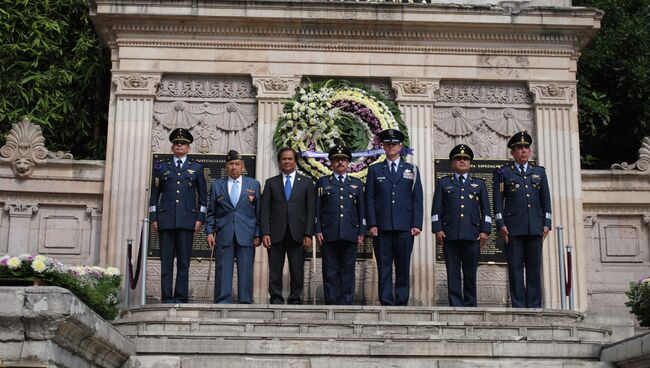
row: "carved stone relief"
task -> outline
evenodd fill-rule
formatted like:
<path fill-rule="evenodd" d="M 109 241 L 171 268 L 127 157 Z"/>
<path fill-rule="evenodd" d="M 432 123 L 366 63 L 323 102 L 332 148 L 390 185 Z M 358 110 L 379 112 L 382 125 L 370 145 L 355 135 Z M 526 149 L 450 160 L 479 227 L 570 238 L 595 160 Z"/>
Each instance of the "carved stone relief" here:
<path fill-rule="evenodd" d="M 439 87 L 439 80 L 428 79 L 424 80 L 416 78 L 411 79 L 393 79 L 392 82 L 393 87 L 396 93 L 396 99 L 399 101 L 414 101 L 433 102 L 435 94 Z"/>
<path fill-rule="evenodd" d="M 639 158 L 635 163 L 629 164 L 626 162 L 619 164 L 613 164 L 611 167 L 612 170 L 622 170 L 630 172 L 638 172 L 644 174 L 650 173 L 650 137 L 644 137 L 641 143 L 641 146 L 638 152 Z"/>
<path fill-rule="evenodd" d="M 528 130 L 535 140 L 534 115 L 532 108 L 532 98 L 524 86 L 509 84 L 498 85 L 459 83 L 442 83 L 436 93 L 436 102 L 434 112 L 434 139 L 436 150 L 443 158 L 445 152 L 449 152 L 455 145 L 462 143 L 469 144 L 472 148 L 477 159 L 506 159 L 510 157 L 506 145 L 508 139 L 517 131 Z"/>
<path fill-rule="evenodd" d="M 12 128 L 7 137 L 5 145 L 0 150 L 0 158 L 4 161 L 10 162 L 15 175 L 20 178 L 29 178 L 33 173 L 34 169 L 37 164 L 45 164 L 48 158 L 55 159 L 72 159 L 73 157 L 70 153 L 60 152 L 50 152 L 45 147 L 45 139 L 42 133 L 41 127 L 33 123 L 26 117 L 20 122 L 12 125 Z"/>
<path fill-rule="evenodd" d="M 534 98 L 535 105 L 553 105 L 572 106 L 574 97 L 576 93 L 575 83 L 547 82 L 530 82 L 529 85 L 530 91 Z"/>
<path fill-rule="evenodd" d="M 257 153 L 257 107 L 255 103 L 252 85 L 248 79 L 243 78 L 205 77 L 201 79 L 191 79 L 179 77 L 163 78 L 153 112 L 152 145 L 153 152 L 169 152 L 168 134 L 175 128 L 187 128 L 194 136 L 193 151 L 200 153 L 224 153 L 231 149 L 244 153 Z M 275 86 L 283 87 L 281 80 Z"/>
<path fill-rule="evenodd" d="M 156 73 L 113 73 L 112 77 L 112 81 L 115 87 L 115 94 L 118 95 L 151 96 L 155 95 L 160 85 L 160 74 Z"/>

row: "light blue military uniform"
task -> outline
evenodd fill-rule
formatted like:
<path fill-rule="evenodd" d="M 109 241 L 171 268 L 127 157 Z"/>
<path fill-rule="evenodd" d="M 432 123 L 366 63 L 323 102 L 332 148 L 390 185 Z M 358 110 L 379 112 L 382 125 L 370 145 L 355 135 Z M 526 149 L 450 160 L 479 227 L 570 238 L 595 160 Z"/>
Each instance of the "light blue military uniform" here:
<path fill-rule="evenodd" d="M 324 295 L 326 304 L 350 305 L 354 302 L 355 280 L 355 265 L 358 236 L 365 236 L 365 209 L 363 189 L 363 183 L 359 179 L 346 175 L 343 184 L 339 181 L 336 174 L 320 177 L 317 183 L 315 234 L 322 233 L 324 238 L 322 247 L 323 261 Z"/>
<path fill-rule="evenodd" d="M 496 224 L 499 231 L 505 225 L 509 233 L 509 242 L 505 246 L 505 251 L 508 264 L 509 282 L 512 306 L 517 307 L 541 308 L 542 304 L 541 296 L 542 292 L 541 277 L 542 246 L 544 227 L 551 229 L 551 203 L 550 194 L 545 168 L 527 163 L 524 173 L 517 163 L 512 163 L 503 166 L 495 171 L 493 183 L 493 201 Z M 529 145 L 533 142 L 528 132 L 521 132 L 514 135 L 507 145 L 512 148 L 520 144 Z M 526 275 L 524 282 L 524 267 Z"/>
<path fill-rule="evenodd" d="M 260 183 L 256 180 L 242 175 L 238 178 L 240 191 L 236 205 L 231 200 L 228 187 L 229 178 L 223 178 L 215 181 L 212 185 L 206 225 L 206 234 L 216 234 L 215 280 L 214 293 L 214 303 L 232 303 L 232 293 L 233 273 L 235 258 L 237 263 L 238 289 L 238 303 L 252 304 L 253 284 L 253 267 L 255 252 L 253 244 L 254 238 L 259 237 Z M 231 151 L 228 155 L 229 159 L 242 159 L 237 152 Z"/>

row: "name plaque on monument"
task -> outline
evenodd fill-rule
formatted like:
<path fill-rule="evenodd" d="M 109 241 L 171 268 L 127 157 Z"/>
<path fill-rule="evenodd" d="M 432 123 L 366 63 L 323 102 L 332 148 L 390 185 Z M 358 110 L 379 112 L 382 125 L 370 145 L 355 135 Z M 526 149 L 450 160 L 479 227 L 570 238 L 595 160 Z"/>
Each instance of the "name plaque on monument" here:
<path fill-rule="evenodd" d="M 485 245 L 481 249 L 481 253 L 479 259 L 479 264 L 506 264 L 504 249 L 503 239 L 497 235 L 496 228 L 496 223 L 493 211 L 493 199 L 492 195 L 493 189 L 493 174 L 495 170 L 502 166 L 511 162 L 511 160 L 473 160 L 469 175 L 480 178 L 485 181 L 488 193 L 490 205 L 490 212 L 489 214 L 492 218 L 492 230 Z M 436 159 L 434 164 L 435 166 L 436 180 L 441 177 L 453 174 L 451 167 L 451 161 L 447 159 Z M 436 262 L 444 262 L 442 247 L 436 245 Z M 533 164 L 535 162 L 529 161 Z"/>
<path fill-rule="evenodd" d="M 207 197 L 210 201 L 210 194 L 211 186 L 214 181 L 227 176 L 226 169 L 226 154 L 191 154 L 187 157 L 204 165 L 204 174 L 207 185 Z M 194 237 L 191 258 L 210 258 L 211 251 L 207 244 L 205 232 L 205 227 L 202 227 L 200 231 Z M 148 257 L 160 257 L 160 252 L 159 243 L 157 233 L 150 227 L 148 248 Z M 245 164 L 245 168 L 243 175 L 255 178 L 256 155 L 241 155 Z M 171 158 L 173 154 L 153 154 L 153 166 L 158 162 L 167 160 Z M 153 187 L 153 181 L 149 184 Z"/>

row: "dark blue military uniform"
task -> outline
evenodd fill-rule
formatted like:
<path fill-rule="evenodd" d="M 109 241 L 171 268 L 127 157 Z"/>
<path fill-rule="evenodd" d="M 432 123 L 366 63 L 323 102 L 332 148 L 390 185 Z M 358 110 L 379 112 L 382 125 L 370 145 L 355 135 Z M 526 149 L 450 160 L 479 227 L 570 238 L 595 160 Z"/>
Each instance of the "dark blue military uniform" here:
<path fill-rule="evenodd" d="M 154 181 L 151 194 L 150 205 L 150 221 L 158 223 L 158 230 L 161 265 L 161 301 L 167 303 L 180 302 L 188 302 L 188 273 L 196 221 L 205 222 L 207 210 L 207 189 L 202 165 L 186 157 L 180 169 L 176 168 L 175 157 L 169 160 L 154 163 L 153 174 Z M 177 273 L 174 291 L 172 291 L 173 265 L 175 256 L 177 260 Z M 170 137 L 178 135 L 176 129 Z"/>
<path fill-rule="evenodd" d="M 549 187 L 544 167 L 534 166 L 528 163 L 524 173 L 515 162 L 504 166 L 494 172 L 493 190 L 495 219 L 498 231 L 505 225 L 509 233 L 509 241 L 505 247 L 508 269 L 511 299 L 513 307 L 541 308 L 541 295 L 542 291 L 541 278 L 542 246 L 544 227 L 551 228 L 551 203 Z M 532 141 L 526 132 L 516 134 L 513 138 L 523 134 L 524 143 L 529 145 Z M 526 271 L 524 287 L 524 266 Z"/>
<path fill-rule="evenodd" d="M 362 181 L 356 178 L 346 176 L 342 184 L 338 179 L 336 173 L 329 176 L 322 176 L 317 182 L 316 215 L 315 234 L 322 233 L 324 239 L 322 249 L 324 295 L 326 304 L 350 305 L 354 302 L 355 280 L 355 264 L 358 236 L 365 236 L 365 208 Z"/>
<path fill-rule="evenodd" d="M 442 177 L 436 182 L 432 208 L 432 228 L 433 234 L 443 230 L 445 234 L 443 249 L 447 272 L 448 284 L 448 297 L 450 306 L 477 306 L 476 283 L 476 275 L 480 253 L 479 232 L 489 234 L 491 230 L 491 221 L 489 205 L 489 197 L 485 183 L 482 179 L 471 177 L 466 173 L 462 182 L 457 174 Z M 462 266 L 463 286 L 461 289 L 461 268 Z"/>
<path fill-rule="evenodd" d="M 411 228 L 422 229 L 423 211 L 423 194 L 419 171 L 415 165 L 407 163 L 400 159 L 393 175 L 387 160 L 370 166 L 367 174 L 365 195 L 366 199 L 366 218 L 368 228 L 378 227 L 378 236 L 373 239 L 373 248 L 377 263 L 379 278 L 378 282 L 379 298 L 382 305 L 407 305 L 410 293 L 410 263 L 414 238 L 411 234 Z M 402 132 L 395 129 L 388 129 L 381 132 L 379 136 L 384 144 L 401 144 L 405 138 Z M 395 286 L 393 295 L 393 280 L 392 276 L 393 262 L 395 269 Z"/>

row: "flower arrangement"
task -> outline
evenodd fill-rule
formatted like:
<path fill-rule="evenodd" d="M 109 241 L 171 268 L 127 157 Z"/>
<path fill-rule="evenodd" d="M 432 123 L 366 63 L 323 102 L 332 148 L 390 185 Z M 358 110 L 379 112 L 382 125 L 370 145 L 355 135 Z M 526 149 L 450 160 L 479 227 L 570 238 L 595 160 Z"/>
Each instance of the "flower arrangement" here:
<path fill-rule="evenodd" d="M 108 320 L 114 319 L 118 314 L 119 294 L 121 279 L 119 270 L 114 267 L 103 268 L 96 266 L 77 266 L 73 267 L 67 266 L 51 258 L 41 255 L 24 254 L 17 257 L 6 255 L 0 258 L 0 279 L 32 281 L 43 280 L 51 285 L 63 287 L 69 290 L 102 317 Z"/>
<path fill-rule="evenodd" d="M 298 169 L 303 173 L 316 179 L 332 173 L 327 155 L 328 150 L 337 144 L 344 144 L 353 152 L 353 159 L 350 165 L 350 175 L 364 180 L 369 166 L 374 163 L 383 161 L 385 157 L 378 135 L 382 130 L 391 128 L 401 130 L 406 137 L 404 145 L 408 147 L 408 133 L 400 112 L 395 103 L 364 85 L 354 85 L 347 81 L 330 80 L 311 84 L 299 89 L 293 98 L 285 103 L 272 140 L 277 150 L 289 146 L 302 153 L 303 159 L 298 161 Z"/>
<path fill-rule="evenodd" d="M 624 304 L 630 308 L 632 314 L 634 314 L 639 322 L 640 326 L 646 327 L 650 327 L 650 276 L 641 277 L 638 282 L 630 282 L 630 290 L 626 292 L 629 301 Z"/>

